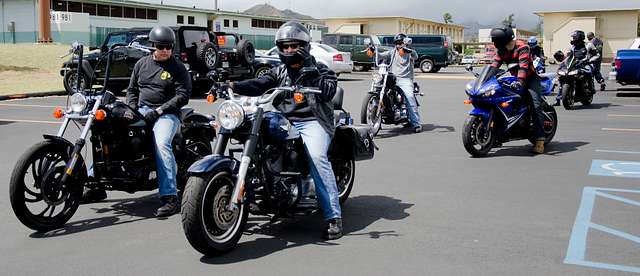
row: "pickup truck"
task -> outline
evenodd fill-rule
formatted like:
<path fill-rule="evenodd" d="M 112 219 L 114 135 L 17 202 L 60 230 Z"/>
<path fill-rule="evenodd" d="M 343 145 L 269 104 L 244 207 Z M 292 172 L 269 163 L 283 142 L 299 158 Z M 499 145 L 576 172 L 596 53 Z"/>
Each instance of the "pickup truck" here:
<path fill-rule="evenodd" d="M 617 51 L 616 57 L 610 75 L 611 77 L 615 76 L 615 80 L 622 85 L 629 85 L 631 84 L 640 85 L 640 38 L 636 38 L 629 49 L 622 49 Z"/>

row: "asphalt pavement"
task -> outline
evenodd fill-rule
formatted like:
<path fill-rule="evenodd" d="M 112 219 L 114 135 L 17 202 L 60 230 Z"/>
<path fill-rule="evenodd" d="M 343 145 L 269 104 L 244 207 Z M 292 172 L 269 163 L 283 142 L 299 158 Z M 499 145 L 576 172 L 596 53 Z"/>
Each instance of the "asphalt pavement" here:
<path fill-rule="evenodd" d="M 607 275 L 640 272 L 640 143 L 640 98 L 617 97 L 616 85 L 609 82 L 610 90 L 596 94 L 593 105 L 569 111 L 557 107 L 559 124 L 557 134 L 544 155 L 532 156 L 528 141 L 508 142 L 484 158 L 471 158 L 462 145 L 461 128 L 471 106 L 463 105 L 465 84 L 471 76 L 460 68 L 446 68 L 436 74 L 416 74 L 425 96 L 420 98 L 424 132 L 415 134 L 400 127 L 384 126 L 376 140 L 380 149 L 372 161 L 357 162 L 355 186 L 343 209 L 345 236 L 339 240 L 327 242 L 321 239 L 322 218 L 317 215 L 269 223 L 269 217 L 250 217 L 247 231 L 234 251 L 222 256 L 205 258 L 190 247 L 184 236 L 179 215 L 163 219 L 154 218 L 153 211 L 158 207 L 157 194 L 110 192 L 107 201 L 82 206 L 63 229 L 46 233 L 36 233 L 20 224 L 9 205 L 8 183 L 14 163 L 28 147 L 41 140 L 44 133 L 55 134 L 60 122 L 51 116 L 54 106 L 65 105 L 66 96 L 0 101 L 0 173 L 0 219 L 3 223 L 0 240 L 2 274 L 10 275 L 481 275 Z M 369 73 L 341 74 L 340 84 L 345 90 L 345 106 L 359 122 L 361 103 L 370 84 Z M 189 105 L 204 113 L 213 113 L 215 108 L 201 99 L 193 99 Z M 77 132 L 72 130 L 67 138 L 74 140 Z"/>

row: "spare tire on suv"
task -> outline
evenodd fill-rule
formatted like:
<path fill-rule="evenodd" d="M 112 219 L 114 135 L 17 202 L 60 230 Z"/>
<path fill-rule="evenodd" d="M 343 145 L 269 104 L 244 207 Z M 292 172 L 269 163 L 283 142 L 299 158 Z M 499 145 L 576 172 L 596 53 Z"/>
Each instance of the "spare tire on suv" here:
<path fill-rule="evenodd" d="M 218 50 L 216 46 L 212 43 L 206 42 L 208 43 L 200 43 L 197 45 L 196 56 L 199 62 L 203 65 L 210 70 L 217 68 L 219 61 Z"/>
<path fill-rule="evenodd" d="M 241 39 L 237 45 L 237 49 L 239 54 L 239 59 L 244 62 L 245 62 L 246 65 L 252 65 L 255 60 L 255 49 L 253 45 L 250 41 L 243 39 Z"/>

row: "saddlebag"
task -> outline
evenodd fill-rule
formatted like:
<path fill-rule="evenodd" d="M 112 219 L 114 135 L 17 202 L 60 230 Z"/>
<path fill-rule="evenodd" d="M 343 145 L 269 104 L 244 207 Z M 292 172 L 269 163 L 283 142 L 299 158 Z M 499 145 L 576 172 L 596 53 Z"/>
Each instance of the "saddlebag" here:
<path fill-rule="evenodd" d="M 353 159 L 357 161 L 366 160 L 371 160 L 374 156 L 374 150 L 375 146 L 373 141 L 373 137 L 371 130 L 368 126 L 363 126 L 345 125 L 336 127 L 335 133 L 330 151 L 331 157 L 335 157 L 347 159 Z"/>

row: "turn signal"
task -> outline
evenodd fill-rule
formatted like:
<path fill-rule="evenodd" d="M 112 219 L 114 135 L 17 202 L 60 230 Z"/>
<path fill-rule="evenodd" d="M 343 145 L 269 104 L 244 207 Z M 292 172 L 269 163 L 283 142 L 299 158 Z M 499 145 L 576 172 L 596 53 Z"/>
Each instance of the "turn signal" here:
<path fill-rule="evenodd" d="M 293 96 L 295 103 L 299 104 L 303 102 L 304 100 L 304 95 L 301 93 L 298 92 L 294 93 L 294 98 Z"/>
<path fill-rule="evenodd" d="M 509 103 L 508 102 L 504 102 L 499 105 L 503 108 L 505 108 L 509 107 Z"/>
<path fill-rule="evenodd" d="M 464 104 L 467 105 L 473 104 L 472 103 L 472 101 L 468 99 L 466 100 L 464 100 Z"/>
<path fill-rule="evenodd" d="M 101 121 L 105 119 L 107 115 L 105 111 L 101 109 L 98 109 L 95 114 L 95 118 L 97 121 Z"/>
<path fill-rule="evenodd" d="M 215 102 L 216 100 L 216 99 L 215 95 L 211 94 L 210 93 L 207 97 L 207 102 L 210 103 L 210 104 Z"/>
<path fill-rule="evenodd" d="M 369 49 L 368 51 L 367 49 L 367 56 L 369 57 L 373 57 L 374 56 L 374 52 Z"/>
<path fill-rule="evenodd" d="M 223 36 L 218 36 L 217 39 L 218 45 L 219 47 L 224 46 L 226 42 L 226 38 Z"/>
<path fill-rule="evenodd" d="M 54 118 L 59 119 L 63 117 L 64 116 L 64 112 L 61 107 L 57 107 L 54 109 L 53 116 Z"/>

